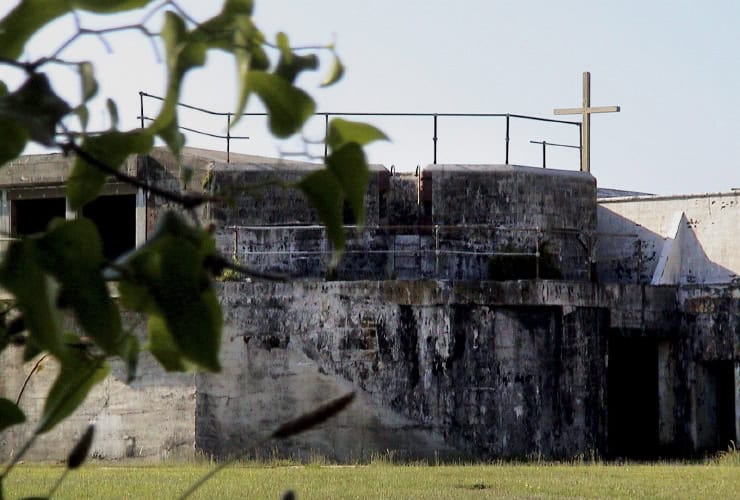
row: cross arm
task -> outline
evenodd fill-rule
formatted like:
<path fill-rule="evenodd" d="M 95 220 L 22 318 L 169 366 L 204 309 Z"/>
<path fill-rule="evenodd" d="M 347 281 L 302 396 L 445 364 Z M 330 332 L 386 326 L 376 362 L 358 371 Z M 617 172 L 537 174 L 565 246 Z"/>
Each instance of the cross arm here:
<path fill-rule="evenodd" d="M 601 106 L 597 107 L 577 108 L 572 108 L 554 109 L 554 115 L 567 115 L 574 114 L 595 113 L 620 112 L 620 107 L 618 106 Z"/>

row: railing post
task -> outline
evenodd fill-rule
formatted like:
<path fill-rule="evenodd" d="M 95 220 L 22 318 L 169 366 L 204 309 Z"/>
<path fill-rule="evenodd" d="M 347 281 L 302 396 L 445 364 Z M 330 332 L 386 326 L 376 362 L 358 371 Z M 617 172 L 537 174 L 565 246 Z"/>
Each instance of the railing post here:
<path fill-rule="evenodd" d="M 547 144 L 545 140 L 543 140 L 542 145 L 542 154 L 543 168 L 546 168 L 546 146 Z"/>
<path fill-rule="evenodd" d="M 506 124 L 505 147 L 505 164 L 508 165 L 509 163 L 509 152 L 510 130 L 510 116 L 507 112 L 506 119 Z"/>
<path fill-rule="evenodd" d="M 230 131 L 231 117 L 231 113 L 227 113 L 227 124 L 226 143 L 227 163 L 230 163 Z"/>
<path fill-rule="evenodd" d="M 439 279 L 439 240 L 438 236 L 439 230 L 439 225 L 435 223 L 434 227 L 435 243 L 435 279 Z"/>
<path fill-rule="evenodd" d="M 583 141 L 582 128 L 582 124 L 578 122 L 579 136 L 579 147 L 580 167 L 580 171 L 583 171 L 584 166 L 583 159 Z"/>
<path fill-rule="evenodd" d="M 139 92 L 140 98 L 140 124 L 142 129 L 145 128 L 144 115 L 144 93 L 145 92 L 141 91 Z"/>
<path fill-rule="evenodd" d="M 437 136 L 438 128 L 438 115 L 435 113 L 433 116 L 433 124 L 434 122 L 433 131 L 433 164 L 437 164 L 437 148 L 438 134 Z"/>
<path fill-rule="evenodd" d="M 539 280 L 540 274 L 540 254 L 539 247 L 540 233 L 538 228 L 537 227 L 536 236 L 536 250 L 535 254 L 536 260 L 536 279 Z"/>
<path fill-rule="evenodd" d="M 324 149 L 324 158 L 326 158 L 328 154 L 328 139 L 329 117 L 329 113 L 324 113 L 325 130 Z"/>
<path fill-rule="evenodd" d="M 641 284 L 642 260 L 642 243 L 638 236 L 637 245 L 637 284 Z"/>

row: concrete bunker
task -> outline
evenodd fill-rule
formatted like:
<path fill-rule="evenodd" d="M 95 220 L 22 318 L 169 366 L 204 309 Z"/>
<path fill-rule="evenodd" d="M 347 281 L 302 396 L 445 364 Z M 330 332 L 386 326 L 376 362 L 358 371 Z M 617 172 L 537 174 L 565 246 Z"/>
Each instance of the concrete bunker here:
<path fill-rule="evenodd" d="M 358 392 L 358 407 L 328 427 L 284 445 L 284 455 L 308 456 L 316 450 L 340 460 L 391 448 L 407 456 L 425 457 L 463 452 L 478 458 L 542 456 L 564 458 L 596 452 L 603 456 L 642 458 L 672 455 L 688 456 L 721 449 L 738 436 L 740 298 L 738 253 L 733 243 L 712 234 L 736 234 L 740 193 L 684 199 L 611 199 L 597 212 L 595 180 L 589 174 L 504 165 L 437 165 L 413 175 L 390 175 L 383 167 L 374 167 L 366 196 L 367 226 L 364 233 L 353 235 L 336 281 L 325 280 L 322 255 L 331 253 L 313 212 L 295 192 L 268 189 L 260 198 L 243 196 L 233 205 L 208 204 L 199 215 L 218 222 L 217 242 L 222 253 L 261 270 L 286 270 L 304 278 L 285 284 L 241 282 L 219 284 L 226 319 L 222 350 L 224 373 L 180 378 L 176 385 L 162 375 L 150 358 L 142 358 L 143 378 L 135 388 L 114 379 L 91 396 L 91 404 L 70 420 L 66 430 L 85 423 L 113 390 L 128 401 L 146 400 L 144 413 L 131 417 L 112 405 L 104 410 L 107 440 L 119 445 L 97 451 L 101 457 L 168 455 L 174 441 L 185 454 L 197 449 L 222 457 L 248 446 L 266 423 L 289 418 L 351 388 Z M 216 153 L 184 150 L 183 163 L 197 167 L 192 186 L 206 190 L 228 189 L 230 183 L 258 183 L 277 176 L 289 182 L 316 169 L 316 165 L 232 156 L 231 165 Z M 167 203 L 155 196 L 108 186 L 100 204 L 82 209 L 102 226 L 116 227 L 135 219 L 135 241 L 140 244 Z M 549 242 L 563 280 L 532 274 L 487 281 L 485 260 L 496 252 L 519 248 L 530 251 L 537 236 Z M 130 173 L 158 185 L 180 190 L 179 164 L 160 150 L 127 163 Z M 39 211 L 42 221 L 64 208 L 60 178 L 36 169 L 38 175 L 24 189 L 56 189 L 57 206 Z M 15 179 L 2 179 L 4 222 L 8 228 L 21 183 L 11 164 L 0 173 Z M 37 457 L 48 458 L 64 448 L 62 433 L 50 433 Z M 0 379 L 0 394 L 13 394 L 23 373 Z M 686 215 L 667 236 L 660 227 L 681 206 Z M 166 415 L 166 430 L 147 427 L 154 414 Z M 20 438 L 16 434 L 0 439 L 1 451 L 11 450 Z M 28 390 L 40 401 L 45 387 L 40 383 Z M 663 271 L 659 286 L 651 284 L 660 267 Z M 26 231 L 33 231 L 31 222 L 21 222 Z"/>

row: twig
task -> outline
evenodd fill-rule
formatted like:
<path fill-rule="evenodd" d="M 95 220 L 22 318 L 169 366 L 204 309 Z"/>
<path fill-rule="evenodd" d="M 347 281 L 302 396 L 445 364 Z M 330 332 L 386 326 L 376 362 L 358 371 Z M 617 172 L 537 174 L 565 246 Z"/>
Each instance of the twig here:
<path fill-rule="evenodd" d="M 8 474 L 18 463 L 31 447 L 40 434 L 40 430 L 46 419 L 42 419 L 38 424 L 32 435 L 27 439 L 20 450 L 6 465 L 0 476 L 0 483 Z M 66 387 L 67 393 L 61 398 L 53 409 L 55 411 L 62 407 L 74 394 L 79 387 L 70 387 Z M 93 376 L 95 372 L 101 365 L 104 360 L 98 357 L 98 363 L 92 366 L 92 368 L 87 375 L 81 382 L 83 385 L 87 380 L 88 378 Z M 44 413 L 48 413 L 46 407 Z"/>
<path fill-rule="evenodd" d="M 67 153 L 71 151 L 94 167 L 120 181 L 145 190 L 168 201 L 179 204 L 184 208 L 189 209 L 197 207 L 207 202 L 216 201 L 223 201 L 219 198 L 195 193 L 190 193 L 180 194 L 157 187 L 132 176 L 123 173 L 91 155 L 75 143 L 71 141 L 67 143 L 57 143 L 57 146 L 61 148 L 63 152 Z"/>
<path fill-rule="evenodd" d="M 25 379 L 23 384 L 18 394 L 16 399 L 15 404 L 18 405 L 29 381 L 32 376 L 37 370 L 41 363 L 50 355 L 46 353 L 35 363 L 31 371 L 30 371 Z"/>
<path fill-rule="evenodd" d="M 285 423 L 267 437 L 258 442 L 255 446 L 260 446 L 272 439 L 282 439 L 310 429 L 322 423 L 343 410 L 352 402 L 355 396 L 355 392 L 351 392 L 343 396 L 318 407 L 314 410 L 304 414 L 295 419 Z M 181 500 L 187 498 L 214 475 L 240 458 L 244 454 L 237 454 L 237 455 L 220 464 L 206 474 L 188 488 L 179 498 Z"/>
<path fill-rule="evenodd" d="M 264 280 L 280 282 L 287 282 L 291 277 L 291 276 L 284 274 L 261 271 L 230 262 L 222 256 L 218 255 L 206 257 L 206 264 L 218 270 L 229 269 L 250 277 Z"/>
<path fill-rule="evenodd" d="M 71 469 L 65 467 L 64 471 L 57 480 L 52 487 L 49 492 L 46 496 L 46 498 L 50 499 L 56 492 L 57 490 L 65 479 Z"/>

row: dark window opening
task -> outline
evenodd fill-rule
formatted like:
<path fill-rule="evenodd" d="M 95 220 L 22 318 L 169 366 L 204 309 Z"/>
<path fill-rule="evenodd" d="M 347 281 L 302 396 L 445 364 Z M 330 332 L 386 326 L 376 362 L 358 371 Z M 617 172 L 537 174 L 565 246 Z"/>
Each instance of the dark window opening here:
<path fill-rule="evenodd" d="M 12 211 L 11 218 L 13 227 L 12 232 L 16 235 L 29 235 L 45 231 L 53 218 L 64 218 L 66 210 L 66 203 L 64 198 L 39 198 L 37 199 L 21 199 L 12 201 Z"/>
<path fill-rule="evenodd" d="M 83 206 L 83 215 L 91 220 L 96 226 L 102 239 L 104 256 L 108 260 L 113 260 L 122 254 L 134 248 L 136 241 L 136 195 L 126 195 L 102 196 Z"/>
<path fill-rule="evenodd" d="M 609 337 L 608 378 L 608 450 L 610 456 L 642 459 L 655 458 L 658 453 L 659 406 L 658 395 L 658 353 L 656 340 L 647 338 L 633 338 L 613 335 Z"/>

